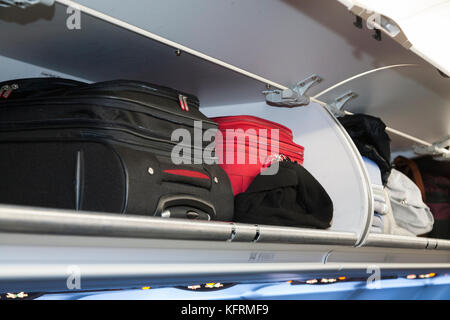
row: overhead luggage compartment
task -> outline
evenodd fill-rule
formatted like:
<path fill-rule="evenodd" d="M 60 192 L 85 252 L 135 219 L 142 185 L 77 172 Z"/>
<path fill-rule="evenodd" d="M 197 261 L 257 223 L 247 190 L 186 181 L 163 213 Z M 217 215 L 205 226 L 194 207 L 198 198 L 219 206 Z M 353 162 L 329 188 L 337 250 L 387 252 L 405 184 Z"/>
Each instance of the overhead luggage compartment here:
<path fill-rule="evenodd" d="M 1 54 L 28 63 L 93 81 L 121 78 L 139 79 L 173 87 L 199 95 L 202 111 L 209 116 L 219 116 L 246 113 L 264 117 L 289 126 L 294 132 L 295 141 L 306 146 L 305 165 L 331 195 L 335 210 L 330 231 L 346 232 L 356 238 L 355 245 L 362 243 L 367 234 L 370 223 L 371 201 L 367 175 L 362 165 L 362 161 L 351 141 L 332 115 L 319 104 L 296 110 L 285 110 L 268 106 L 264 102 L 246 103 L 264 100 L 263 90 L 287 88 L 269 80 L 166 39 L 86 7 L 76 6 L 73 2 L 57 1 L 81 9 L 81 30 L 70 30 L 67 26 L 68 13 L 65 5 L 57 4 L 52 7 L 36 6 L 25 10 L 10 8 L 2 10 L 5 34 L 13 34 L 9 46 L 2 49 Z M 333 158 L 327 157 L 326 153 L 334 154 Z M 317 232 L 319 239 L 321 230 L 307 232 Z M 100 42 L 97 38 L 99 34 L 103 35 Z M 23 21 L 18 26 L 14 21 Z M 15 77 L 8 74 L 9 79 Z"/>
<path fill-rule="evenodd" d="M 246 114 L 272 120 L 293 129 L 294 142 L 305 147 L 304 167 L 321 183 L 332 199 L 334 208 L 331 230 L 343 232 L 351 232 L 357 235 L 358 243 L 362 242 L 368 231 L 371 216 L 368 212 L 373 212 L 371 194 L 369 188 L 369 179 L 362 162 L 361 157 L 343 128 L 328 111 L 319 104 L 311 103 L 308 107 L 292 109 L 284 108 L 274 108 L 264 103 L 253 103 L 244 105 L 215 107 L 203 109 L 206 115 L 212 117 L 227 115 L 242 115 L 244 109 Z"/>

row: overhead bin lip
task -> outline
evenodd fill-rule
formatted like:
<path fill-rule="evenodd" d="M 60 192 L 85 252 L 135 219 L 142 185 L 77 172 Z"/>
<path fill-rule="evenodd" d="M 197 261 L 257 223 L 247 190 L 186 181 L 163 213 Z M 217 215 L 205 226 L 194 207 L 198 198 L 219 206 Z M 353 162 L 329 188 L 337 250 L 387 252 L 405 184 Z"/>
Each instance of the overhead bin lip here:
<path fill-rule="evenodd" d="M 274 241 L 278 242 L 291 241 L 293 242 L 301 240 L 307 241 L 309 243 L 343 245 L 349 245 L 353 246 L 357 240 L 357 236 L 353 233 L 349 232 L 342 232 L 330 230 L 324 230 L 300 228 L 277 226 L 259 225 L 261 233 L 258 242 L 269 242 Z"/>
<path fill-rule="evenodd" d="M 388 263 L 382 263 L 384 262 L 376 263 L 372 262 L 358 263 L 347 263 L 331 262 L 326 264 L 331 269 L 332 267 L 339 268 L 339 271 L 342 272 L 356 270 L 375 270 L 372 268 L 379 268 L 380 271 L 384 273 L 391 271 L 396 272 L 406 272 L 413 271 L 416 273 L 433 271 L 436 272 L 446 272 L 450 271 L 450 263 Z"/>
<path fill-rule="evenodd" d="M 207 240 L 220 240 L 225 241 L 230 238 L 232 224 L 203 221 L 194 221 L 178 219 L 166 219 L 155 217 L 81 211 L 77 211 L 4 205 L 0 205 L 0 230 L 8 232 L 19 232 L 43 234 L 78 235 L 109 236 L 114 237 L 190 239 Z"/>
<path fill-rule="evenodd" d="M 369 234 L 365 243 L 364 246 L 371 247 L 377 247 L 400 248 L 423 249 L 431 250 L 438 249 L 440 241 L 446 241 L 440 239 L 420 237 L 407 236 L 384 234 Z M 446 246 L 444 245 L 439 249 L 446 250 Z"/>
<path fill-rule="evenodd" d="M 288 227 L 266 226 L 255 224 L 243 224 L 234 222 L 214 221 L 195 221 L 184 219 L 165 219 L 158 217 L 114 214 L 41 208 L 0 205 L 0 231 L 9 232 L 20 232 L 36 234 L 106 236 L 118 238 L 123 237 L 155 239 L 202 240 L 215 241 L 269 243 L 322 244 L 336 245 L 343 244 L 352 246 L 355 242 L 357 237 L 352 233 L 313 229 Z"/>

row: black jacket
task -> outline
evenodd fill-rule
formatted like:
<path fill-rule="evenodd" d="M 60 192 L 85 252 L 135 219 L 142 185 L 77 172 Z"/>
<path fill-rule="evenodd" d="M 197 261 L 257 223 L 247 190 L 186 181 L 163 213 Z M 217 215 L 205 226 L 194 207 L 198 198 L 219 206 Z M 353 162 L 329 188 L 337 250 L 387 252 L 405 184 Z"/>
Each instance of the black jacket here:
<path fill-rule="evenodd" d="M 385 130 L 386 126 L 382 120 L 376 117 L 363 114 L 355 114 L 353 115 L 349 115 L 339 118 L 339 120 L 346 130 L 352 139 L 361 154 L 362 155 L 374 161 L 379 167 L 381 172 L 383 185 L 386 185 L 391 169 L 391 162 L 390 139 Z"/>
<path fill-rule="evenodd" d="M 330 227 L 333 214 L 333 204 L 327 193 L 317 180 L 303 167 L 296 163 L 287 160 L 279 163 L 279 171 L 274 175 L 258 175 L 250 185 L 247 191 L 236 196 L 235 201 L 235 221 L 238 222 L 268 225 L 317 228 L 325 229 Z"/>

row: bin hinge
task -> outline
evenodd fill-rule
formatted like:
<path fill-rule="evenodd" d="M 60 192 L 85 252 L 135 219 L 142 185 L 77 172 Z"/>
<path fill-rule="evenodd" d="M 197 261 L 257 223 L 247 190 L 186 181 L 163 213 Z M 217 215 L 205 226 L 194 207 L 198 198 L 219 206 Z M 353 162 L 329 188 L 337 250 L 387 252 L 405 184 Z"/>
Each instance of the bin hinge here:
<path fill-rule="evenodd" d="M 419 155 L 430 155 L 434 157 L 436 159 L 446 160 L 450 159 L 450 135 L 448 136 L 442 140 L 435 143 L 430 146 L 421 146 L 415 145 L 413 148 L 415 153 Z"/>
<path fill-rule="evenodd" d="M 290 89 L 280 90 L 263 91 L 263 93 L 266 97 L 267 104 L 274 106 L 291 108 L 295 107 L 308 105 L 310 102 L 310 98 L 304 94 L 313 86 L 323 81 L 323 79 L 315 74 L 297 83 L 294 87 Z"/>
<path fill-rule="evenodd" d="M 47 6 L 51 6 L 54 4 L 55 0 L 0 0 L 0 7 L 11 7 L 13 6 L 18 7 L 24 9 L 34 5 L 39 4 L 39 3 Z"/>
<path fill-rule="evenodd" d="M 356 98 L 359 96 L 357 94 L 351 91 L 349 91 L 335 99 L 331 104 L 327 104 L 327 108 L 337 117 L 341 117 L 346 115 L 346 114 L 343 108 L 346 103 L 352 99 Z"/>

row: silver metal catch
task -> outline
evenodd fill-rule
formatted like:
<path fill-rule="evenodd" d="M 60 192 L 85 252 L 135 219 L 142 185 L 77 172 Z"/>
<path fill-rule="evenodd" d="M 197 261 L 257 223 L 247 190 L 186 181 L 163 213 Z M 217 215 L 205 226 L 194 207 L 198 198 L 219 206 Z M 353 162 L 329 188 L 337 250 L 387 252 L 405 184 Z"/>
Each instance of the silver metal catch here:
<path fill-rule="evenodd" d="M 356 98 L 359 96 L 357 94 L 351 91 L 349 91 L 335 99 L 335 101 L 330 104 L 327 105 L 328 109 L 337 117 L 340 117 L 345 116 L 345 112 L 343 109 L 346 103 L 352 99 Z"/>
<path fill-rule="evenodd" d="M 419 155 L 430 155 L 434 157 L 435 159 L 440 160 L 446 160 L 450 159 L 450 135 L 435 143 L 430 146 L 422 146 L 415 145 L 413 148 L 414 152 Z"/>
<path fill-rule="evenodd" d="M 290 108 L 295 107 L 308 105 L 310 102 L 310 98 L 306 96 L 306 92 L 313 86 L 323 81 L 323 79 L 315 74 L 299 82 L 291 89 L 280 90 L 280 89 L 273 90 L 267 91 L 263 91 L 263 93 L 266 97 L 267 104 L 274 106 L 282 107 L 286 107 Z"/>

